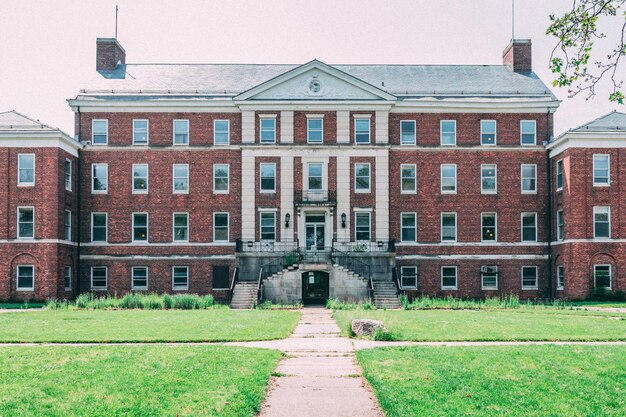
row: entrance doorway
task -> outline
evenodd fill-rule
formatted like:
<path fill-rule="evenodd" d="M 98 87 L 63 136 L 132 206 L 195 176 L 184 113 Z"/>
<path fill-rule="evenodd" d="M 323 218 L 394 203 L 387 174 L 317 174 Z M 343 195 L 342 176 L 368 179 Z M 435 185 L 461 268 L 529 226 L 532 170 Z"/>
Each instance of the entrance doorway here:
<path fill-rule="evenodd" d="M 319 214 L 306 214 L 305 219 L 305 234 L 306 250 L 309 251 L 324 250 L 325 244 L 325 230 L 326 216 L 323 212 Z"/>
<path fill-rule="evenodd" d="M 329 296 L 329 275 L 327 272 L 319 271 L 311 271 L 302 273 L 302 279 L 303 297 L 302 295 L 303 304 L 325 304 Z"/>

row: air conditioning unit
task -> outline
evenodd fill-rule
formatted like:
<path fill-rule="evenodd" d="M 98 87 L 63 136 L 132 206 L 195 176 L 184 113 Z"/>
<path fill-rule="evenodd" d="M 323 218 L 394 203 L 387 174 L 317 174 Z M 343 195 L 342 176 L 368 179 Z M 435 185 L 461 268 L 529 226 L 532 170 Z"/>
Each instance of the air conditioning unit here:
<path fill-rule="evenodd" d="M 482 266 L 481 269 L 481 273 L 491 274 L 498 273 L 498 266 Z"/>

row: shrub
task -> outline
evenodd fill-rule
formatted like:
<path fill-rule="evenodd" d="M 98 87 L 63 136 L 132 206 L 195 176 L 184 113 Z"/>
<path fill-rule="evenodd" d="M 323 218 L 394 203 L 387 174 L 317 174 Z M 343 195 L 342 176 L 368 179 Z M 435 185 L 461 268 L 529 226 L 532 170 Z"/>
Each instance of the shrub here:
<path fill-rule="evenodd" d="M 375 331 L 373 339 L 376 341 L 394 341 L 395 339 L 392 333 L 388 331 L 386 331 L 381 328 L 377 328 Z"/>
<path fill-rule="evenodd" d="M 174 306 L 174 301 L 172 297 L 168 294 L 164 294 L 163 297 L 163 307 L 166 309 L 172 309 Z"/>
<path fill-rule="evenodd" d="M 66 300 L 48 299 L 45 304 L 45 308 L 51 310 L 55 310 L 68 309 L 70 303 Z"/>

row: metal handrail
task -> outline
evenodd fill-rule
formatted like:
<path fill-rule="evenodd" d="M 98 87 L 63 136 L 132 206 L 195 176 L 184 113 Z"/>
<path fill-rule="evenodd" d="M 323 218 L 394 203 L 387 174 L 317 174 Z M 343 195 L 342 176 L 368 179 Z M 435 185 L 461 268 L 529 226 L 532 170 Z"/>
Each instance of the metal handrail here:
<path fill-rule="evenodd" d="M 294 190 L 294 201 L 297 203 L 336 203 L 336 190 Z"/>
<path fill-rule="evenodd" d="M 229 290 L 229 297 L 228 295 L 229 301 L 229 305 L 232 301 L 232 298 L 235 284 L 238 279 L 238 267 L 235 267 L 233 275 L 233 277 Z"/>
<path fill-rule="evenodd" d="M 401 294 L 403 291 L 402 285 L 400 281 L 397 273 L 397 269 L 395 268 L 396 267 L 392 268 L 392 279 L 395 284 L 396 284 L 397 294 Z"/>
<path fill-rule="evenodd" d="M 263 275 L 263 269 L 261 266 L 259 273 L 258 281 L 257 286 L 257 303 L 260 302 L 261 298 L 261 286 Z"/>
<path fill-rule="evenodd" d="M 371 252 L 386 253 L 395 252 L 395 243 L 393 240 L 385 241 L 361 241 L 339 240 L 333 241 L 333 247 L 334 247 L 344 252 L 367 253 Z"/>
<path fill-rule="evenodd" d="M 354 272 L 366 279 L 371 279 L 370 270 L 370 265 L 362 261 L 353 255 L 349 253 L 341 251 L 333 247 L 331 254 L 331 258 L 333 262 Z"/>

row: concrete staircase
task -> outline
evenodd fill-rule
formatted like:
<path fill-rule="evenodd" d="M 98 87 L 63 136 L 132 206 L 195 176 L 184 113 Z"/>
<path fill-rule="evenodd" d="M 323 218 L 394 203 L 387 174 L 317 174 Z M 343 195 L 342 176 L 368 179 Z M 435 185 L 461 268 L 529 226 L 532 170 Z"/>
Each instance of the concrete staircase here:
<path fill-rule="evenodd" d="M 379 281 L 373 280 L 373 295 L 374 299 L 373 301 L 377 308 L 382 309 L 400 309 L 401 307 L 398 296 L 396 284 L 392 281 Z"/>
<path fill-rule="evenodd" d="M 233 294 L 230 306 L 233 309 L 251 309 L 257 301 L 258 291 L 257 293 L 258 283 L 254 282 L 241 281 L 236 283 L 233 290 Z"/>

